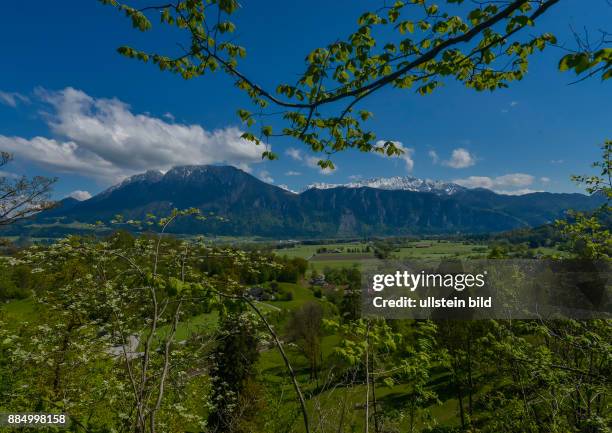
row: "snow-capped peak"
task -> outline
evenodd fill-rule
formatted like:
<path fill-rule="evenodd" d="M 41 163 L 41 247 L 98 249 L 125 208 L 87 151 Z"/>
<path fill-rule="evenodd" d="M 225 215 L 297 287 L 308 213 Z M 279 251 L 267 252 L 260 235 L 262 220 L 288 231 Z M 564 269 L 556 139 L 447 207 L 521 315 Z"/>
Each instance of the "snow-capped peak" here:
<path fill-rule="evenodd" d="M 421 192 L 431 192 L 443 195 L 450 195 L 465 188 L 456 184 L 452 183 L 427 179 L 422 179 L 410 176 L 396 176 L 388 178 L 374 178 L 356 181 L 343 184 L 315 183 L 308 185 L 304 190 L 313 189 L 327 189 L 344 187 L 345 188 L 359 188 L 366 187 L 389 190 L 403 190 Z"/>
<path fill-rule="evenodd" d="M 114 185 L 104 191 L 99 195 L 107 195 L 112 192 L 131 183 L 144 181 L 155 182 L 160 181 L 164 174 L 158 170 L 148 170 L 148 171 L 131 176 L 126 178 L 119 183 Z"/>

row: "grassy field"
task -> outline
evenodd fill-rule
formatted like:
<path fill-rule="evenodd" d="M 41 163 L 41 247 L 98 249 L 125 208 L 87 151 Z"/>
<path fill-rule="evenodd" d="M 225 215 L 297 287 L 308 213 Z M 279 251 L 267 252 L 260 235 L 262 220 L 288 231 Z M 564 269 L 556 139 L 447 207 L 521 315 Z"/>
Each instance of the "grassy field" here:
<path fill-rule="evenodd" d="M 291 257 L 300 257 L 308 260 L 310 269 L 319 272 L 323 272 L 325 268 L 337 269 L 338 268 L 356 266 L 360 268 L 375 261 L 374 252 L 363 252 L 368 245 L 373 248 L 372 244 L 362 243 L 323 243 L 314 245 L 296 245 L 290 248 L 278 249 L 274 251 L 277 255 Z M 431 240 L 407 241 L 390 253 L 390 259 L 408 260 L 412 259 L 435 260 L 453 258 L 485 259 L 491 250 L 486 244 L 435 239 Z M 550 255 L 566 256 L 567 254 L 555 248 L 540 247 L 533 250 L 534 255 L 552 256 Z M 324 247 L 328 252 L 316 252 Z M 358 251 L 349 253 L 350 249 Z"/>
<path fill-rule="evenodd" d="M 486 257 L 487 250 L 487 246 L 483 244 L 479 244 L 447 241 L 429 240 L 423 240 L 421 241 L 409 242 L 406 246 L 399 249 L 399 251 L 395 251 L 391 254 L 401 259 L 413 258 L 420 259 L 447 258 L 450 257 L 464 257 L 471 256 Z"/>
<path fill-rule="evenodd" d="M 32 299 L 26 299 L 22 300 L 14 300 L 7 303 L 0 303 L 0 310 L 5 320 L 8 327 L 14 326 L 22 322 L 26 322 L 36 318 L 37 315 L 36 306 Z"/>
<path fill-rule="evenodd" d="M 300 257 L 308 260 L 310 269 L 322 272 L 326 268 L 338 268 L 356 266 L 360 268 L 376 260 L 373 252 L 363 252 L 369 245 L 372 250 L 372 244 L 362 243 L 335 243 L 327 244 L 323 243 L 314 245 L 297 245 L 290 248 L 279 249 L 275 250 L 276 254 L 289 257 Z M 417 241 L 404 242 L 403 246 L 391 252 L 391 259 L 441 259 L 455 257 L 485 258 L 488 251 L 487 245 L 482 244 L 458 242 L 439 240 L 421 240 Z M 316 252 L 324 247 L 328 252 Z M 349 250 L 357 250 L 357 252 L 349 252 Z"/>
<path fill-rule="evenodd" d="M 276 249 L 274 252 L 280 256 L 286 256 L 290 258 L 297 257 L 308 259 L 310 259 L 317 254 L 317 250 L 324 248 L 328 250 L 339 250 L 342 255 L 352 253 L 347 253 L 347 249 L 357 249 L 361 250 L 366 248 L 368 244 L 360 242 L 356 242 L 352 243 L 324 243 L 313 245 L 305 245 L 299 244 L 289 248 Z M 331 253 L 321 253 L 326 255 Z"/>

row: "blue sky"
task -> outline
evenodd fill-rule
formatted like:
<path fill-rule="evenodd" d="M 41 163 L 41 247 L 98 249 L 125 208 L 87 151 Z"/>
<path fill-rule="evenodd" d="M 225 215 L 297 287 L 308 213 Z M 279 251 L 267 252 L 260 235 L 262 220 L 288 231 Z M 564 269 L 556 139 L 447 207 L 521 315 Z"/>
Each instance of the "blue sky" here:
<path fill-rule="evenodd" d="M 552 47 L 532 60 L 527 78 L 505 90 L 479 94 L 452 81 L 425 98 L 410 91 L 384 90 L 360 106 L 375 113 L 369 125 L 380 139 L 399 141 L 409 151 L 406 158 L 387 159 L 374 155 L 350 151 L 334 157 L 338 170 L 324 175 L 311 162 L 311 156 L 300 143 L 284 138 L 271 142 L 281 160 L 260 162 L 257 149 L 246 148 L 239 138 L 240 128 L 235 109 L 249 106 L 243 95 L 221 74 L 187 81 L 116 54 L 116 47 L 125 43 L 144 48 L 176 49 L 174 35 L 156 30 L 143 34 L 132 30 L 128 21 L 114 10 L 93 0 L 67 0 L 60 2 L 10 2 L 5 5 L 0 27 L 4 65 L 0 69 L 0 147 L 14 153 L 17 160 L 4 170 L 16 174 L 59 176 L 55 194 L 59 199 L 76 190 L 95 194 L 125 176 L 151 168 L 164 168 L 175 163 L 219 163 L 226 160 L 263 179 L 297 190 L 312 182 L 343 183 L 360 176 L 365 178 L 410 175 L 431 179 L 452 180 L 513 192 L 526 190 L 579 191 L 568 178 L 572 174 L 589 172 L 589 164 L 599 157 L 598 145 L 612 135 L 612 84 L 595 79 L 568 86 L 575 76 L 555 70 L 562 51 Z M 351 33 L 361 12 L 372 8 L 372 2 L 351 0 L 295 2 L 245 0 L 237 17 L 237 41 L 246 47 L 249 55 L 240 67 L 269 88 L 279 82 L 292 81 L 303 69 L 303 58 L 310 50 Z M 612 9 L 605 0 L 590 0 L 588 11 L 582 0 L 562 0 L 540 22 L 537 30 L 554 32 L 562 43 L 572 44 L 571 27 L 595 31 L 611 23 Z"/>

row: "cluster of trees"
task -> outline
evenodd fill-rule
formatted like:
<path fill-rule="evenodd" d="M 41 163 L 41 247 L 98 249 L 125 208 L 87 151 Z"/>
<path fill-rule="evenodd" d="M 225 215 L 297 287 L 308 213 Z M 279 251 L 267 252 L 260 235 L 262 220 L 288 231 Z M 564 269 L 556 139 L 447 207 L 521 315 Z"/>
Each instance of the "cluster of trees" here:
<path fill-rule="evenodd" d="M 527 243 L 530 248 L 545 247 L 551 247 L 564 241 L 561 232 L 552 224 L 545 225 L 533 228 L 523 228 L 511 231 L 501 233 L 472 235 L 468 237 L 471 240 L 485 242 L 495 242 L 511 244 L 518 244 Z"/>
<path fill-rule="evenodd" d="M 2 266 L 12 266 L 11 278 L 26 274 L 36 305 L 34 322 L 0 323 L 0 381 L 3 385 L 0 406 L 15 411 L 62 411 L 70 414 L 73 424 L 86 431 L 182 431 L 186 428 L 227 430 L 243 417 L 233 411 L 241 400 L 261 343 L 261 322 L 265 318 L 245 293 L 246 283 L 265 277 L 282 277 L 284 266 L 296 268 L 298 261 L 248 253 L 229 248 L 212 248 L 200 241 L 189 242 L 165 236 L 164 231 L 176 219 L 197 212 L 189 209 L 158 220 L 160 231 L 157 236 L 134 237 L 121 231 L 107 239 L 70 237 L 49 247 L 34 246 L 7 260 Z M 200 332 L 186 333 L 182 327 L 196 314 L 208 317 L 212 326 L 203 327 Z M 219 317 L 219 326 L 214 325 L 214 317 Z"/>
<path fill-rule="evenodd" d="M 325 281 L 331 285 L 325 291 L 326 298 L 335 305 L 339 315 L 342 320 L 356 320 L 360 317 L 361 307 L 361 294 L 362 286 L 361 273 L 357 267 L 332 268 L 328 267 L 324 268 Z"/>
<path fill-rule="evenodd" d="M 374 252 L 375 257 L 382 260 L 387 259 L 391 257 L 392 252 L 397 250 L 397 246 L 393 242 L 392 240 L 379 240 L 374 242 L 373 246 Z"/>
<path fill-rule="evenodd" d="M 4 260 L 0 262 L 0 302 L 5 302 L 14 299 L 23 299 L 28 298 L 31 294 L 39 285 L 41 278 L 37 275 L 31 273 L 31 269 L 28 265 L 14 263 L 8 260 Z"/>
<path fill-rule="evenodd" d="M 220 247 L 210 246 L 205 251 L 199 262 L 195 267 L 198 272 L 219 278 L 234 278 L 246 285 L 262 283 L 272 281 L 296 283 L 304 276 L 308 268 L 308 262 L 302 258 L 290 258 L 253 250 L 241 252 L 246 258 L 254 260 L 266 260 L 271 266 L 255 270 L 246 268 L 237 268 L 232 265 L 232 257 L 225 252 L 232 251 L 237 254 L 237 250 Z M 5 260 L 0 261 L 0 301 L 28 298 L 33 293 L 51 289 L 55 283 L 44 275 L 39 273 L 32 273 L 32 266 L 22 260 L 27 250 L 20 249 L 8 242 L 4 252 Z M 118 230 L 114 234 L 99 239 L 101 243 L 110 242 L 115 248 L 132 248 L 139 242 L 146 240 L 151 241 L 156 236 L 152 233 L 138 236 L 124 230 Z M 180 248 L 181 240 L 167 236 L 164 241 L 168 248 Z"/>
<path fill-rule="evenodd" d="M 518 258 L 536 258 L 538 254 L 536 249 L 531 248 L 529 243 L 514 243 L 514 244 L 504 240 L 500 242 L 493 242 L 487 250 L 487 257 L 493 259 Z"/>
<path fill-rule="evenodd" d="M 367 253 L 372 251 L 371 245 L 367 245 L 363 247 L 342 247 L 344 246 L 330 248 L 324 247 L 317 248 L 316 253 L 318 254 L 332 252 L 338 252 L 336 251 L 351 253 Z"/>

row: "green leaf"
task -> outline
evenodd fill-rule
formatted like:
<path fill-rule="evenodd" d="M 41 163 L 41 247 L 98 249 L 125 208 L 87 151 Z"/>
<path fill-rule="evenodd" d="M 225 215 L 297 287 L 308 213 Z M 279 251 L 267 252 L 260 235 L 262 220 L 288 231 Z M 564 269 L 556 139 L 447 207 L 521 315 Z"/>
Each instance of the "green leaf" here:
<path fill-rule="evenodd" d="M 363 121 L 365 121 L 372 117 L 373 115 L 371 112 L 363 110 L 362 109 L 359 113 L 360 117 Z"/>
<path fill-rule="evenodd" d="M 278 155 L 271 151 L 264 151 L 262 154 L 262 159 L 274 160 L 278 159 Z"/>
<path fill-rule="evenodd" d="M 231 14 L 236 10 L 238 9 L 239 5 L 237 1 L 235 0 L 219 0 L 219 7 L 222 11 L 228 13 L 226 14 Z"/>
<path fill-rule="evenodd" d="M 186 285 L 184 282 L 179 279 L 174 277 L 169 277 L 168 287 L 173 294 L 179 294 L 185 289 Z"/>
<path fill-rule="evenodd" d="M 393 379 L 393 378 L 388 377 L 383 380 L 383 381 L 386 387 L 392 388 L 393 387 L 395 383 Z"/>
<path fill-rule="evenodd" d="M 612 48 L 603 48 L 594 53 L 593 58 L 594 61 L 599 62 L 603 61 L 612 62 Z"/>
<path fill-rule="evenodd" d="M 480 9 L 474 9 L 468 14 L 468 18 L 474 25 L 479 23 L 483 14 L 482 10 Z"/>
<path fill-rule="evenodd" d="M 400 14 L 398 10 L 394 8 L 390 10 L 389 9 L 388 15 L 390 22 L 395 22 L 399 16 Z"/>
<path fill-rule="evenodd" d="M 587 53 L 580 53 L 577 57 L 575 61 L 575 67 L 574 67 L 577 74 L 579 74 L 583 72 L 588 69 L 591 65 L 591 63 L 589 57 Z"/>
<path fill-rule="evenodd" d="M 399 24 L 399 30 L 401 34 L 405 34 L 406 32 L 413 33 L 414 33 L 414 23 L 411 21 L 404 21 Z"/>
<path fill-rule="evenodd" d="M 307 86 L 312 87 L 314 86 L 314 82 L 313 77 L 312 75 L 308 75 L 304 78 L 304 82 Z"/>
<path fill-rule="evenodd" d="M 242 121 L 245 121 L 250 118 L 251 114 L 249 111 L 243 109 L 239 109 L 237 112 Z"/>
<path fill-rule="evenodd" d="M 228 22 L 223 22 L 219 23 L 217 27 L 221 33 L 225 33 L 227 32 L 231 33 L 234 32 L 236 27 L 234 23 L 227 21 Z"/>
<path fill-rule="evenodd" d="M 575 55 L 573 54 L 570 54 L 563 56 L 559 63 L 558 67 L 560 71 L 566 71 L 572 68 L 575 63 Z"/>

